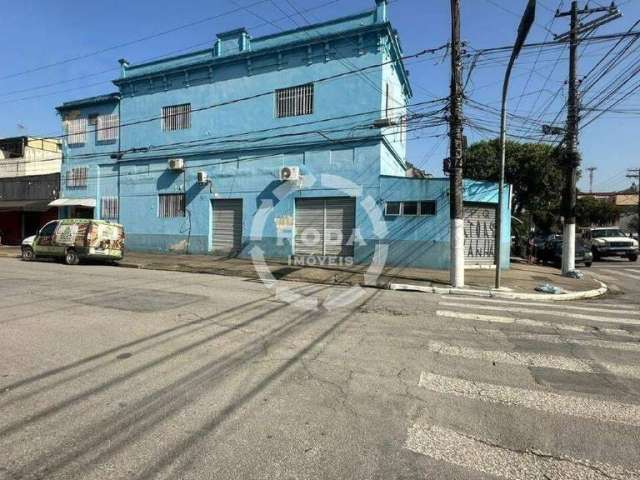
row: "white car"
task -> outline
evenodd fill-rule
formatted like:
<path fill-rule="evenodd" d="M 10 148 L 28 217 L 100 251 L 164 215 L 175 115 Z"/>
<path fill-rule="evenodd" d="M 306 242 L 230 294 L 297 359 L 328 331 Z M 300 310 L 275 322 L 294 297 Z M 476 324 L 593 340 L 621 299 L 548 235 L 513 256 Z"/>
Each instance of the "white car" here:
<path fill-rule="evenodd" d="M 602 257 L 613 256 L 624 257 L 633 262 L 637 261 L 638 255 L 638 241 L 625 234 L 619 227 L 603 227 L 601 228 L 592 228 L 586 231 L 584 236 L 585 240 L 590 241 L 594 260 L 598 260 Z"/>

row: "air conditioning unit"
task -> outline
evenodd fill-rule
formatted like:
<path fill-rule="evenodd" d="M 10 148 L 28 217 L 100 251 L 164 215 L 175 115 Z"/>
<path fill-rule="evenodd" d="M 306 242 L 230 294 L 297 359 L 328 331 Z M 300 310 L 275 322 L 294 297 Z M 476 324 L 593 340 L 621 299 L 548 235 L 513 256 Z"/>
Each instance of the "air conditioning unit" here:
<path fill-rule="evenodd" d="M 299 167 L 295 166 L 285 166 L 280 169 L 280 174 L 279 176 L 281 181 L 296 181 L 300 180 L 300 172 Z"/>
<path fill-rule="evenodd" d="M 180 171 L 184 170 L 184 159 L 180 158 L 175 158 L 173 159 L 169 159 L 168 162 L 168 169 L 176 171 Z"/>
<path fill-rule="evenodd" d="M 197 183 L 203 185 L 204 185 L 210 182 L 208 175 L 206 171 L 198 171 L 197 174 Z"/>

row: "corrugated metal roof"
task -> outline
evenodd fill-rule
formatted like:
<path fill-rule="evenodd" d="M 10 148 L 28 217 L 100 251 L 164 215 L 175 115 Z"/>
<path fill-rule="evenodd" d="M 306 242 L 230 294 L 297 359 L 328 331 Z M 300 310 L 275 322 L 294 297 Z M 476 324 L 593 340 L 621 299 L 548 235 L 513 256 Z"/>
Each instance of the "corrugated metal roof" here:
<path fill-rule="evenodd" d="M 59 111 L 64 111 L 81 107 L 100 104 L 114 102 L 118 102 L 121 96 L 119 92 L 113 92 L 111 93 L 97 96 L 89 97 L 82 99 L 66 102 L 59 106 L 55 109 Z"/>

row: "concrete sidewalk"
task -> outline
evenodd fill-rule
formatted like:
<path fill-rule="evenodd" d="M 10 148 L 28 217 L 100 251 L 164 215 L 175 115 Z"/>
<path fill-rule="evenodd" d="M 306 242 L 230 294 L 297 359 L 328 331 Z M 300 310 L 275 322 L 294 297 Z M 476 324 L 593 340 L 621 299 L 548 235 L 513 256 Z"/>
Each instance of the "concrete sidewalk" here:
<path fill-rule="evenodd" d="M 382 288 L 392 288 L 398 284 L 422 287 L 423 291 L 433 287 L 437 293 L 447 293 L 441 290 L 448 287 L 449 271 L 415 268 L 387 267 L 377 276 L 367 275 L 368 265 L 345 267 L 330 266 L 320 267 L 303 267 L 277 261 L 268 261 L 266 265 L 270 274 L 275 280 L 281 280 L 340 285 L 364 285 Z M 123 267 L 236 276 L 245 278 L 260 279 L 256 267 L 250 259 L 226 258 L 207 255 L 187 255 L 127 252 L 123 260 L 118 263 Z M 601 284 L 587 274 L 582 280 L 563 277 L 558 269 L 549 267 L 513 262 L 511 268 L 503 273 L 502 282 L 506 290 L 521 294 L 536 294 L 535 287 L 545 283 L 552 284 L 567 292 L 591 292 L 601 288 Z M 466 289 L 489 291 L 493 286 L 495 271 L 491 269 L 470 269 L 465 272 Z M 0 247 L 0 256 L 19 256 L 20 251 L 18 247 Z M 541 294 L 546 298 L 554 298 L 560 295 Z"/>

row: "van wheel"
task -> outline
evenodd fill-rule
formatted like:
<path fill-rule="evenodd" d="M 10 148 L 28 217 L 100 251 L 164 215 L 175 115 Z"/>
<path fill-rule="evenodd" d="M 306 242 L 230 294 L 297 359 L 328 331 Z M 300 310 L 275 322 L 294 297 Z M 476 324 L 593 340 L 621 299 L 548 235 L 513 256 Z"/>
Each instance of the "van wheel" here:
<path fill-rule="evenodd" d="M 22 248 L 22 259 L 25 261 L 31 261 L 35 259 L 35 254 L 32 248 L 28 246 L 26 246 Z"/>
<path fill-rule="evenodd" d="M 634 255 L 632 255 L 628 257 L 631 262 L 636 262 L 638 258 L 638 255 L 636 254 Z"/>
<path fill-rule="evenodd" d="M 76 265 L 79 263 L 79 259 L 78 255 L 75 250 L 71 249 L 68 249 L 65 255 L 65 263 L 68 265 Z"/>

